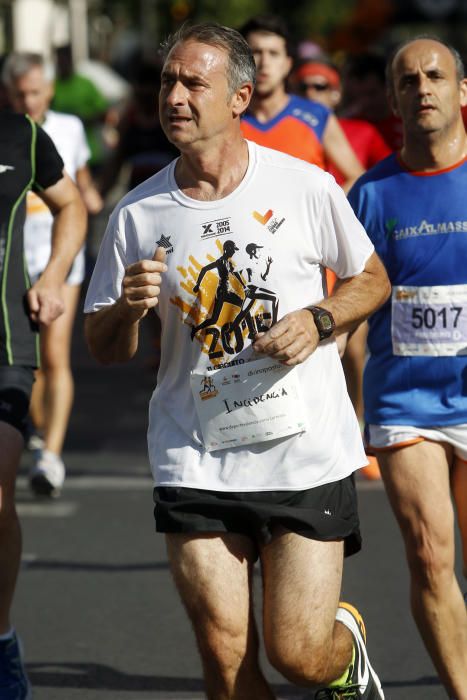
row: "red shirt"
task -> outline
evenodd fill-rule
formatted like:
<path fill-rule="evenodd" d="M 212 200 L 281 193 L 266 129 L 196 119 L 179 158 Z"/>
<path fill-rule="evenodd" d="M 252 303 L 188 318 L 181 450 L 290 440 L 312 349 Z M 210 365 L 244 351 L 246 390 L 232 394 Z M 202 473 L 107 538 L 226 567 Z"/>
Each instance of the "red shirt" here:
<path fill-rule="evenodd" d="M 401 149 L 403 144 L 403 133 L 402 122 L 399 117 L 396 117 L 393 113 L 387 117 L 377 122 L 372 122 L 375 127 L 379 132 L 388 146 L 393 151 L 397 151 Z"/>
<path fill-rule="evenodd" d="M 368 122 L 363 120 L 341 118 L 339 122 L 352 148 L 363 167 L 367 170 L 391 153 L 391 150 L 386 143 L 375 126 Z M 335 178 L 338 183 L 342 184 L 346 179 L 334 164 L 330 163 L 328 170 Z"/>

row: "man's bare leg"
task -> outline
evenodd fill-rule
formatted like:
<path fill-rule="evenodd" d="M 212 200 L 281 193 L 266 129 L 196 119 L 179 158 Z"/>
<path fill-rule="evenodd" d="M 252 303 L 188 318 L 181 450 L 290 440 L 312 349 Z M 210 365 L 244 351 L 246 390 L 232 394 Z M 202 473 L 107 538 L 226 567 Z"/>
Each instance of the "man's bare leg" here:
<path fill-rule="evenodd" d="M 454 515 L 450 492 L 449 470 L 453 460 L 452 450 L 438 443 L 424 441 L 416 444 L 378 454 L 385 486 L 404 539 L 411 578 L 411 604 L 413 614 L 423 640 L 449 696 L 461 700 L 467 700 L 467 617 L 464 603 L 454 571 Z"/>
<path fill-rule="evenodd" d="M 467 580 L 467 461 L 456 459 L 452 470 L 451 478 L 451 482 L 457 513 L 457 519 L 461 536 L 463 557 L 463 575 Z"/>
<path fill-rule="evenodd" d="M 255 545 L 249 538 L 240 535 L 220 533 L 216 534 L 170 534 L 166 536 L 170 567 L 182 600 L 193 625 L 203 665 L 207 696 L 209 700 L 274 700 L 274 696 L 261 671 L 258 658 L 258 636 L 252 609 L 252 569 L 256 554 Z"/>
<path fill-rule="evenodd" d="M 49 450 L 55 454 L 60 455 L 62 450 L 73 402 L 74 390 L 74 383 L 70 363 L 71 341 L 74 320 L 79 299 L 80 286 L 64 284 L 63 289 L 63 295 L 65 306 L 65 312 L 49 326 L 41 328 L 41 349 L 42 369 L 38 371 L 43 376 L 33 387 L 31 402 L 31 413 L 35 424 L 43 426 L 44 433 L 45 449 Z"/>
<path fill-rule="evenodd" d="M 278 527 L 272 541 L 261 548 L 264 592 L 264 635 L 266 650 L 271 663 L 289 680 L 300 686 L 327 685 L 339 678 L 350 664 L 352 657 L 353 637 L 347 627 L 335 620 L 340 595 L 343 563 L 343 542 L 321 542 L 307 538 Z"/>
<path fill-rule="evenodd" d="M 15 507 L 15 484 L 18 466 L 23 446 L 23 439 L 21 434 L 17 429 L 6 423 L 0 421 L 0 443 L 1 447 L 0 460 L 0 634 L 6 634 L 11 626 L 9 617 L 20 563 L 21 551 L 21 530 Z"/>

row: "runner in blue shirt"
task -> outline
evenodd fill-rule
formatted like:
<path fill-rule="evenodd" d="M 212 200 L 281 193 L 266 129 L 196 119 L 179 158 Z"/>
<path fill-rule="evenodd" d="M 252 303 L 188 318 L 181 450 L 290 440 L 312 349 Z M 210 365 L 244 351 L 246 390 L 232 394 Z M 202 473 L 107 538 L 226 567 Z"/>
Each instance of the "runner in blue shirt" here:
<path fill-rule="evenodd" d="M 364 175 L 351 190 L 349 199 L 386 266 L 393 286 L 392 298 L 371 318 L 368 342 L 370 355 L 363 380 L 368 444 L 377 452 L 387 492 L 404 538 L 411 577 L 411 607 L 420 632 L 450 698 L 467 699 L 467 620 L 463 600 L 454 572 L 454 518 L 449 479 L 453 470 L 467 470 L 467 201 L 467 141 L 460 108 L 467 103 L 467 87 L 460 58 L 453 49 L 436 40 L 424 38 L 409 41 L 397 50 L 389 66 L 391 98 L 395 112 L 403 119 L 404 144 L 400 154 L 391 156 Z"/>

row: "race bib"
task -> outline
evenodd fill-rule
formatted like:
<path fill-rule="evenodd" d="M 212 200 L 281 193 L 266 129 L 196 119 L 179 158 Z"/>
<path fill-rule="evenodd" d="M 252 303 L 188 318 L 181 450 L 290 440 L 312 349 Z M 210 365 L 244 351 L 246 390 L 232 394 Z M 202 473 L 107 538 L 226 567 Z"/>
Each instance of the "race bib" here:
<path fill-rule="evenodd" d="M 447 285 L 430 287 L 394 286 L 392 296 L 392 338 L 393 354 L 401 356 L 454 356 L 467 354 L 467 285 Z"/>
<path fill-rule="evenodd" d="M 225 369 L 207 371 L 203 374 L 193 372 L 191 376 L 191 386 L 197 413 L 200 422 L 205 450 L 211 451 L 262 442 L 306 431 L 305 410 L 295 369 L 287 367 L 269 358 L 264 358 L 259 360 Z"/>

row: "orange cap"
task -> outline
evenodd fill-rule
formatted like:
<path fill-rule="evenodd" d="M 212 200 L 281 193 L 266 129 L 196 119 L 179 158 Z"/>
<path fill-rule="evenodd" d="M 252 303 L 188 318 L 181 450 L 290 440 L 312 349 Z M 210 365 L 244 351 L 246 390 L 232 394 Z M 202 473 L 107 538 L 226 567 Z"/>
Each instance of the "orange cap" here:
<path fill-rule="evenodd" d="M 305 63 L 298 68 L 295 72 L 296 79 L 301 80 L 306 77 L 311 76 L 321 76 L 325 78 L 332 87 L 338 88 L 340 85 L 340 77 L 337 71 L 327 64 L 313 61 Z"/>

